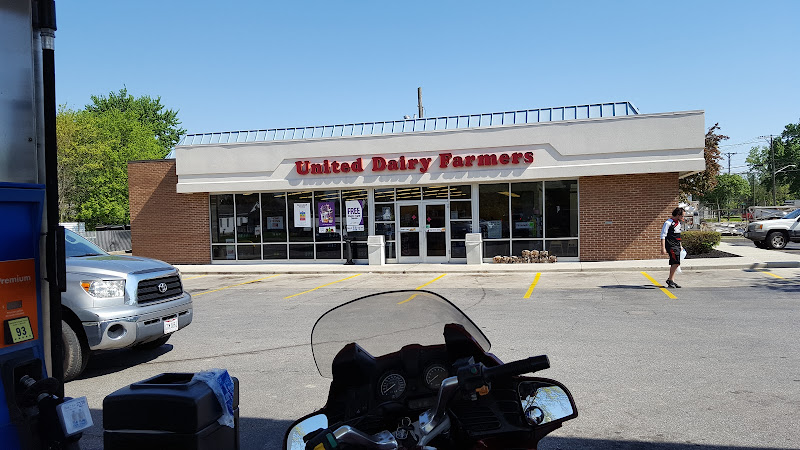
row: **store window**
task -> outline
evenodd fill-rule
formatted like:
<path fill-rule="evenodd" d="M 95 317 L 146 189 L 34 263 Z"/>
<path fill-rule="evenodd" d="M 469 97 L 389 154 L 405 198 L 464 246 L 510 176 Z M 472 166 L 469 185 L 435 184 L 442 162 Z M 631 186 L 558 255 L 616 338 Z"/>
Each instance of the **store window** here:
<path fill-rule="evenodd" d="M 479 185 L 479 222 L 483 240 L 484 258 L 491 258 L 497 255 L 510 255 L 521 256 L 523 250 L 546 250 L 552 254 L 561 257 L 578 257 L 578 180 L 560 180 L 558 181 L 510 183 Z M 452 233 L 456 233 L 457 227 L 452 227 Z"/>
<path fill-rule="evenodd" d="M 457 259 L 466 258 L 466 252 L 465 239 L 467 233 L 472 233 L 472 210 L 471 193 L 472 187 L 468 185 L 450 186 L 448 189 L 450 201 L 450 227 L 451 249 L 451 258 Z"/>
<path fill-rule="evenodd" d="M 287 198 L 288 230 L 289 242 L 313 242 L 314 238 L 315 216 L 313 210 L 313 194 L 310 190 L 303 192 L 291 192 L 287 193 Z M 292 257 L 290 250 L 290 259 Z"/>
<path fill-rule="evenodd" d="M 287 242 L 286 193 L 261 193 L 262 206 L 262 238 L 263 242 Z M 279 258 L 268 258 L 271 259 L 281 259 Z"/>
<path fill-rule="evenodd" d="M 511 183 L 511 214 L 513 226 L 512 231 L 512 238 L 543 238 L 543 182 L 532 182 L 530 183 Z"/>
<path fill-rule="evenodd" d="M 211 243 L 235 243 L 235 227 L 233 194 L 223 194 L 221 195 L 210 195 L 211 216 L 213 219 L 211 222 Z"/>
<path fill-rule="evenodd" d="M 237 236 L 236 241 L 238 244 L 247 243 L 261 243 L 261 219 L 259 194 L 255 194 L 239 194 L 235 195 L 236 212 L 236 224 Z M 259 257 L 254 259 L 260 259 L 260 249 L 258 252 Z M 246 258 L 250 260 L 255 258 Z"/>
<path fill-rule="evenodd" d="M 352 257 L 355 259 L 368 259 L 368 248 L 366 243 L 369 235 L 369 228 L 370 212 L 368 197 L 369 199 L 368 191 L 364 189 L 359 189 L 355 190 L 343 190 L 341 194 L 343 205 L 342 215 L 345 228 L 345 235 L 352 239 L 351 247 L 353 252 Z M 347 257 L 346 248 L 343 248 L 343 258 Z"/>
<path fill-rule="evenodd" d="M 545 182 L 546 193 L 545 210 L 546 238 L 578 237 L 578 187 L 577 180 L 562 180 L 560 181 L 549 181 Z"/>
<path fill-rule="evenodd" d="M 394 188 L 376 188 L 374 192 L 375 235 L 384 235 L 386 259 L 392 259 L 396 258 L 395 203 L 395 192 Z"/>
<path fill-rule="evenodd" d="M 479 185 L 479 224 L 484 246 L 484 255 L 488 258 L 497 255 L 508 255 L 510 250 L 509 235 L 509 204 L 510 192 L 508 183 Z"/>

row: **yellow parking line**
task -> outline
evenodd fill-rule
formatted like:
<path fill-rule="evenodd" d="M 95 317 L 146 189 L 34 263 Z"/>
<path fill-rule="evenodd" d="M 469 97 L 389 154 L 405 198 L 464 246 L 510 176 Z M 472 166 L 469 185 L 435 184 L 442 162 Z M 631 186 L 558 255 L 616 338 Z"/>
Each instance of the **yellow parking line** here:
<path fill-rule="evenodd" d="M 419 290 L 426 286 L 427 286 L 436 281 L 444 277 L 447 274 L 443 274 L 438 277 L 416 288 L 415 290 Z M 415 298 L 415 297 L 420 294 L 413 294 L 407 299 L 398 303 L 398 305 L 406 303 Z"/>
<path fill-rule="evenodd" d="M 343 281 L 354 278 L 355 277 L 360 275 L 361 274 L 358 274 L 348 277 L 329 283 L 319 286 L 309 290 L 288 296 L 283 299 L 288 299 L 297 296 L 314 291 L 323 287 L 324 287 Z"/>
<path fill-rule="evenodd" d="M 778 275 L 774 274 L 770 272 L 765 269 L 758 269 L 758 271 L 764 273 L 773 277 L 781 279 L 785 279 L 785 278 Z"/>
<path fill-rule="evenodd" d="M 195 276 L 186 278 L 181 278 L 184 280 L 182 281 L 190 280 L 198 278 L 208 276 L 206 275 L 197 275 L 199 276 Z"/>
<path fill-rule="evenodd" d="M 657 287 L 661 289 L 661 291 L 665 293 L 669 298 L 673 299 L 677 299 L 677 297 L 670 292 L 670 291 L 665 288 L 653 278 L 648 274 L 645 272 L 639 272 L 642 274 L 647 278 Z"/>
<path fill-rule="evenodd" d="M 531 295 L 534 289 L 538 282 L 541 275 L 541 273 L 537 273 L 533 282 L 525 294 L 523 298 L 526 299 L 530 298 Z"/>
<path fill-rule="evenodd" d="M 278 274 L 273 275 L 253 280 L 224 287 L 212 290 L 206 291 L 201 292 L 196 294 L 192 294 L 193 297 L 215 292 L 234 287 L 239 286 L 246 284 L 252 283 L 266 279 L 276 277 L 280 275 Z"/>

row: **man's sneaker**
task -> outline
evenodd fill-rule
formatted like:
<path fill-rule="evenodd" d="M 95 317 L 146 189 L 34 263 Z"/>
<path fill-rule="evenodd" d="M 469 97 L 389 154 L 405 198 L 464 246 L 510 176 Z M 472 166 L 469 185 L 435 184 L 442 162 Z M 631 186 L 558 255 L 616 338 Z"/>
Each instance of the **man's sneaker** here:
<path fill-rule="evenodd" d="M 666 282 L 668 287 L 676 288 L 680 288 L 682 287 L 673 281 L 668 279 Z"/>

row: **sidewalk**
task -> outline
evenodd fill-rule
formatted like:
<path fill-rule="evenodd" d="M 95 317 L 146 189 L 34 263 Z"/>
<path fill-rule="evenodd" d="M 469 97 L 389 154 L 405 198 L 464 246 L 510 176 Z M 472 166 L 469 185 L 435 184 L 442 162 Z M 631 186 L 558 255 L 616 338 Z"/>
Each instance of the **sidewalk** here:
<path fill-rule="evenodd" d="M 640 271 L 667 268 L 667 259 L 621 261 L 589 262 L 566 262 L 530 264 L 502 264 L 486 263 L 479 265 L 453 264 L 388 264 L 383 266 L 328 264 L 324 263 L 306 264 L 291 263 L 265 264 L 260 262 L 249 264 L 177 265 L 183 274 L 302 274 L 405 273 L 475 273 L 558 272 L 597 272 Z M 729 253 L 739 255 L 739 257 L 692 259 L 685 260 L 681 266 L 682 270 L 743 269 L 788 268 L 800 268 L 800 258 L 793 254 L 747 246 L 736 246 L 723 242 L 716 249 Z"/>

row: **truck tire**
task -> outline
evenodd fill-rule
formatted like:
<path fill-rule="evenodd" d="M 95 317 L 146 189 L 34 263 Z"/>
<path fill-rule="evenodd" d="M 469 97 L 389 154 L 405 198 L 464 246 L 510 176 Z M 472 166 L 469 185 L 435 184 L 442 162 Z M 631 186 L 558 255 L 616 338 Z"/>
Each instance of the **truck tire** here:
<path fill-rule="evenodd" d="M 62 320 L 62 337 L 64 345 L 64 382 L 76 379 L 85 369 L 89 358 L 89 348 L 79 336 L 67 322 Z"/>
<path fill-rule="evenodd" d="M 766 242 L 769 247 L 773 249 L 782 249 L 786 247 L 787 242 L 787 238 L 785 234 L 779 231 L 774 231 L 769 233 L 767 237 Z"/>
<path fill-rule="evenodd" d="M 150 350 L 158 348 L 165 344 L 170 339 L 171 335 L 172 334 L 165 335 L 152 341 L 147 342 L 142 344 L 139 344 L 134 347 L 136 349 L 146 350 Z"/>

